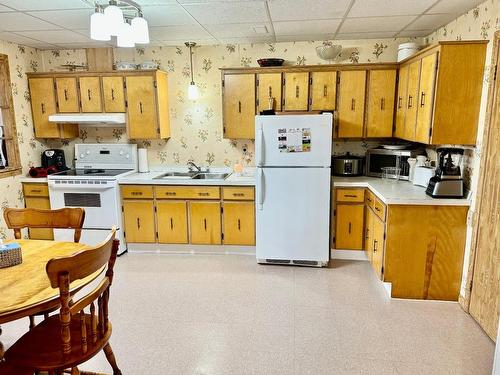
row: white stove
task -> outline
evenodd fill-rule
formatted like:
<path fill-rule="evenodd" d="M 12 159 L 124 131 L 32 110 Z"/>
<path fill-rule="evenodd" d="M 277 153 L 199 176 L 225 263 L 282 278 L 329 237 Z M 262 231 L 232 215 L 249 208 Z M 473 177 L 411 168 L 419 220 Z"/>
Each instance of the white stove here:
<path fill-rule="evenodd" d="M 81 207 L 85 209 L 85 219 L 80 242 L 91 245 L 96 245 L 104 240 L 113 226 L 117 227 L 117 237 L 120 241 L 119 255 L 126 251 L 126 244 L 123 234 L 120 195 L 118 183 L 118 178 L 137 172 L 137 145 L 127 144 L 75 144 L 75 168 L 48 176 L 48 183 L 51 208 L 56 209 L 66 207 Z M 73 241 L 73 230 L 55 229 L 54 234 L 55 240 L 62 241 Z"/>

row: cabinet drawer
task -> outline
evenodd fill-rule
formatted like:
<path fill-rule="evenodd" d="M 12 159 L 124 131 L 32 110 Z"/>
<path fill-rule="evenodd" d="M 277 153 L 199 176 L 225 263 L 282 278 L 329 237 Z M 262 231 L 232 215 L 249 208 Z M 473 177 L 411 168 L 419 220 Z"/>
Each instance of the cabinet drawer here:
<path fill-rule="evenodd" d="M 153 199 L 153 186 L 131 185 L 126 185 L 121 187 L 122 198 L 127 199 Z"/>
<path fill-rule="evenodd" d="M 156 199 L 220 199 L 220 188 L 216 186 L 202 186 L 198 187 L 190 186 L 155 186 Z"/>
<path fill-rule="evenodd" d="M 364 189 L 337 189 L 336 198 L 337 202 L 364 202 Z"/>
<path fill-rule="evenodd" d="M 48 189 L 48 185 L 43 183 L 24 183 L 23 186 L 24 197 L 47 197 L 49 196 Z"/>
<path fill-rule="evenodd" d="M 252 187 L 223 187 L 222 190 L 223 199 L 226 200 L 254 200 L 254 188 Z"/>
<path fill-rule="evenodd" d="M 375 197 L 375 196 L 368 188 L 365 193 L 365 204 L 369 207 L 373 209 L 374 209 Z"/>
<path fill-rule="evenodd" d="M 375 197 L 374 206 L 374 211 L 377 216 L 384 221 L 385 221 L 386 212 L 386 208 L 385 204 L 381 202 L 378 198 Z"/>

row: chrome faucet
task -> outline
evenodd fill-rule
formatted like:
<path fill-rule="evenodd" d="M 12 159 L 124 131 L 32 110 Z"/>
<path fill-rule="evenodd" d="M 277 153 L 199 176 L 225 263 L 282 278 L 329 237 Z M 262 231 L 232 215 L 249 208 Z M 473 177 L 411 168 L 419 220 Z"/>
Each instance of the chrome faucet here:
<path fill-rule="evenodd" d="M 187 164 L 189 168 L 190 171 L 193 171 L 195 169 L 199 172 L 201 172 L 202 171 L 200 167 L 197 166 L 194 162 L 190 161 Z"/>

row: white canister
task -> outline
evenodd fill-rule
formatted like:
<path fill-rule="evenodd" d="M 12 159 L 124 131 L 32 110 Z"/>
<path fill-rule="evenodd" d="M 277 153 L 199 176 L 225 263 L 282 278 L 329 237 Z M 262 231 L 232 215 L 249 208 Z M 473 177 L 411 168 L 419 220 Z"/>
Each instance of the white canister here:
<path fill-rule="evenodd" d="M 410 182 L 413 181 L 414 177 L 415 168 L 417 161 L 417 159 L 415 158 L 408 158 L 407 161 L 409 165 L 409 180 Z"/>
<path fill-rule="evenodd" d="M 408 42 L 410 43 L 404 43 L 399 45 L 398 48 L 398 54 L 397 61 L 399 62 L 411 56 L 417 52 L 418 52 L 419 48 L 418 44 L 413 42 Z"/>
<path fill-rule="evenodd" d="M 145 173 L 149 172 L 148 157 L 146 148 L 139 148 L 138 151 L 138 169 L 140 173 Z"/>

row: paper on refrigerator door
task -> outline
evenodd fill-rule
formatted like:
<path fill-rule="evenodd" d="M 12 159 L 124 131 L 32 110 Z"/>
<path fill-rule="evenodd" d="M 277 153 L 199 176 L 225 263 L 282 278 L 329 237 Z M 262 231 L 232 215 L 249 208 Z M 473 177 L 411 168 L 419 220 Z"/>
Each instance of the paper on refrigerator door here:
<path fill-rule="evenodd" d="M 298 152 L 310 152 L 311 148 L 311 132 L 310 128 L 278 128 L 278 147 L 280 151 L 285 153 Z"/>

